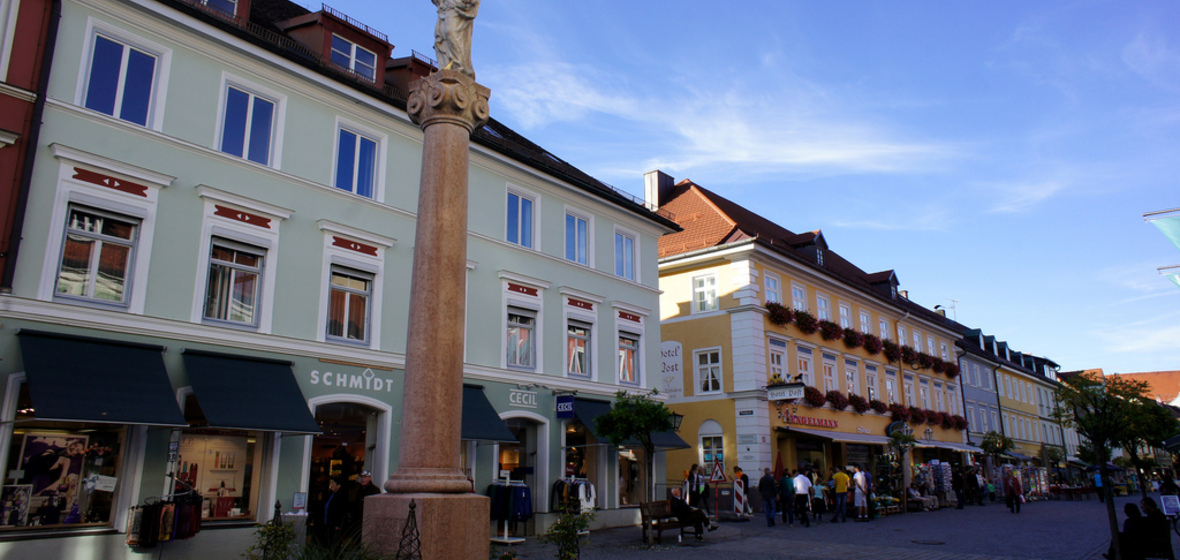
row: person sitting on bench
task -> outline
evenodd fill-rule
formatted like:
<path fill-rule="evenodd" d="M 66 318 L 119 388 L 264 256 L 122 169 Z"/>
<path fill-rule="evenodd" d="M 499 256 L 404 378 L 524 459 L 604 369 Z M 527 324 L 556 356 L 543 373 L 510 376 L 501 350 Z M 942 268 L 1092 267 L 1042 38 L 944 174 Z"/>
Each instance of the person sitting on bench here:
<path fill-rule="evenodd" d="M 671 489 L 672 495 L 670 502 L 671 513 L 679 520 L 693 524 L 696 532 L 696 538 L 701 541 L 704 531 L 704 524 L 709 521 L 708 517 L 701 509 L 691 507 L 687 503 L 681 496 L 681 490 L 678 486 Z M 710 531 L 717 529 L 717 525 L 711 523 L 707 529 Z"/>

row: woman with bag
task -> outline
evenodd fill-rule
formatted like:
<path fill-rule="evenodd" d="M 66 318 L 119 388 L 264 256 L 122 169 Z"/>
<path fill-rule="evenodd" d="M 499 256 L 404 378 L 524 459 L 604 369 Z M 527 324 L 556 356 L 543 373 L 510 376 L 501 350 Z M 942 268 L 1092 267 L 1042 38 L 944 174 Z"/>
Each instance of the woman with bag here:
<path fill-rule="evenodd" d="M 1005 493 L 1007 500 L 1007 504 L 1011 512 L 1019 514 L 1024 500 L 1022 486 L 1020 479 L 1015 473 L 1010 473 L 1005 482 Z"/>

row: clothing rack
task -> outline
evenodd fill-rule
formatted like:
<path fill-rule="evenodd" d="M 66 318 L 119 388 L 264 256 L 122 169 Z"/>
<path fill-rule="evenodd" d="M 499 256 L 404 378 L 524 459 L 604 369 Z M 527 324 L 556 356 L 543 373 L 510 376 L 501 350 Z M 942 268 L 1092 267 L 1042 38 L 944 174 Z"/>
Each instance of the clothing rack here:
<path fill-rule="evenodd" d="M 509 535 L 509 519 L 501 519 L 502 527 L 502 535 L 493 536 L 490 541 L 500 544 L 514 544 L 523 542 L 527 539 L 520 537 L 513 537 Z M 506 476 L 501 479 L 494 481 L 493 484 L 497 486 L 519 486 L 528 487 L 523 481 L 515 481 L 511 480 L 510 476 Z"/>
<path fill-rule="evenodd" d="M 562 477 L 562 480 L 569 482 L 584 482 L 589 483 L 588 479 L 584 477 Z M 583 530 L 576 532 L 580 536 L 584 536 L 589 535 L 590 531 L 588 530 Z"/>

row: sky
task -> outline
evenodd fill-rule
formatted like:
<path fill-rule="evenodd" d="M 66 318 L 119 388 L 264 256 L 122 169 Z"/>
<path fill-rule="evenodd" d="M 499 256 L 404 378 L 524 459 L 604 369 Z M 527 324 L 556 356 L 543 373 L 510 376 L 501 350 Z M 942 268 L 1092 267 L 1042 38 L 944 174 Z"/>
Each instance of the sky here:
<path fill-rule="evenodd" d="M 821 229 L 831 249 L 868 272 L 893 269 L 912 300 L 929 308 L 941 304 L 957 321 L 1008 342 L 1014 350 L 1050 358 L 1067 371 L 1097 367 L 1108 373 L 1180 370 L 1180 290 L 1156 270 L 1180 262 L 1180 253 L 1142 214 L 1180 206 L 1180 4 L 1171 0 L 1044 2 L 840 1 L 749 0 L 740 4 L 698 0 L 483 0 L 474 30 L 473 65 L 479 82 L 491 88 L 492 116 L 571 164 L 623 191 L 642 197 L 642 174 L 658 168 L 678 180 L 687 178 L 797 232 Z M 397 58 L 414 50 L 433 57 L 434 6 L 427 0 L 333 0 L 331 6 L 388 34 Z"/>

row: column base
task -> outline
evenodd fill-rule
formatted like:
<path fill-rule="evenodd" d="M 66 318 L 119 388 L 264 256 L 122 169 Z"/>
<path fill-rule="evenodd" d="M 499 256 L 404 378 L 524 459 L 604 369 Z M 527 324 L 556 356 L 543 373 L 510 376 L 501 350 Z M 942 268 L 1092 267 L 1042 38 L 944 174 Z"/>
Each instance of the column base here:
<path fill-rule="evenodd" d="M 458 468 L 431 468 L 427 467 L 411 468 L 403 467 L 394 472 L 384 484 L 384 489 L 391 493 L 452 493 L 465 494 L 471 492 L 471 482 Z"/>
<path fill-rule="evenodd" d="M 411 493 L 375 495 L 365 499 L 361 541 L 374 553 L 391 557 L 398 553 L 409 514 L 411 500 L 415 506 L 415 521 L 418 532 L 419 549 L 423 560 L 486 560 L 490 552 L 489 536 L 490 501 L 487 497 L 471 493 L 457 494 Z"/>

